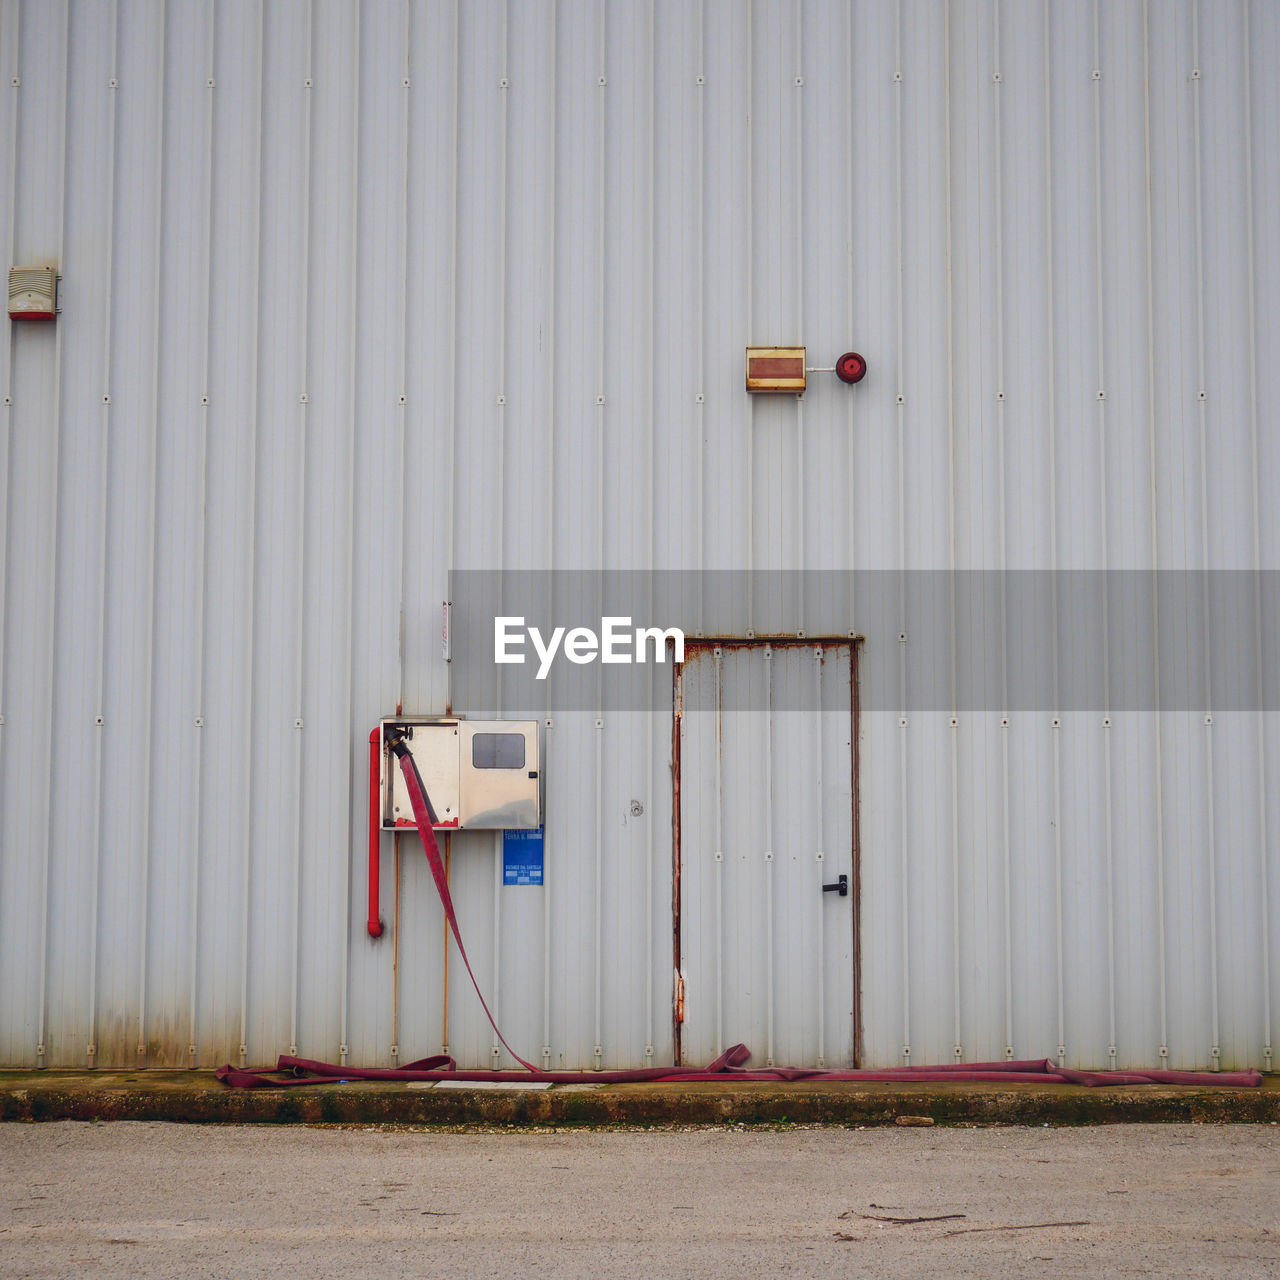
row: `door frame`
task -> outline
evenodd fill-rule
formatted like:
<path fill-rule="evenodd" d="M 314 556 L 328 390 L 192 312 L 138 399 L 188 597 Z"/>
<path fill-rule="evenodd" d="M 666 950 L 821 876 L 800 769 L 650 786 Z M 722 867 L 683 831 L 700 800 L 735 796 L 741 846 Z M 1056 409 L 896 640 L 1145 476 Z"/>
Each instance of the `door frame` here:
<path fill-rule="evenodd" d="M 852 822 L 850 891 L 852 919 L 853 999 L 853 1067 L 859 1067 L 863 1059 L 863 1032 L 861 986 L 861 909 L 860 759 L 859 661 L 863 636 L 847 634 L 808 635 L 794 634 L 755 634 L 748 636 L 709 636 L 685 637 L 683 659 L 672 666 L 672 899 L 673 989 L 672 1004 L 674 1059 L 676 1066 L 683 1065 L 682 1026 L 684 1019 L 684 988 L 682 971 L 681 738 L 684 709 L 684 665 L 693 657 L 719 649 L 808 648 L 842 645 L 850 649 L 850 697 Z"/>

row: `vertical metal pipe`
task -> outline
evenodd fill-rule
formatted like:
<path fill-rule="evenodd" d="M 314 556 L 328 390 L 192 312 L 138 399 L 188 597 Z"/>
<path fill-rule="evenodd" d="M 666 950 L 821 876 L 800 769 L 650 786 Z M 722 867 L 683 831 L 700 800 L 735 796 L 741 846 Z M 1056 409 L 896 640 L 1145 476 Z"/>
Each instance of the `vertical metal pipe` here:
<path fill-rule="evenodd" d="M 767 698 L 767 710 L 765 726 L 765 752 L 766 784 L 764 788 L 765 806 L 765 837 L 767 844 L 764 854 L 765 874 L 766 978 L 766 1066 L 774 1066 L 774 1014 L 775 992 L 774 968 L 775 960 L 774 929 L 774 867 L 775 855 L 773 794 L 774 782 L 773 717 L 774 688 L 773 669 L 774 650 L 767 644 L 764 650 Z"/>
<path fill-rule="evenodd" d="M 545 455 L 547 463 L 546 511 L 556 511 L 555 461 L 557 456 L 555 441 L 557 371 L 556 330 L 557 295 L 555 285 L 558 263 L 556 161 L 556 138 L 558 127 L 558 78 L 559 0 L 553 0 L 551 16 L 551 76 L 550 93 L 551 125 L 548 131 L 549 158 L 547 168 L 550 178 L 548 185 L 548 292 L 547 315 L 548 383 Z M 548 1071 L 551 1058 L 552 916 L 549 861 L 544 854 L 542 893 L 542 1068 Z M 554 618 L 555 520 L 546 519 L 546 570 L 548 581 L 548 606 Z M 551 756 L 551 683 L 546 682 L 544 717 L 547 730 L 547 756 Z M 544 834 L 547 823 L 544 813 Z"/>
<path fill-rule="evenodd" d="M 266 0 L 259 0 L 259 57 L 257 127 L 255 131 L 255 186 L 252 278 L 255 282 L 255 297 L 250 349 L 251 356 L 249 438 L 249 480 L 245 506 L 249 522 L 246 553 L 245 637 L 242 714 L 245 737 L 243 752 L 244 776 L 240 791 L 244 798 L 240 837 L 241 939 L 241 966 L 239 1066 L 246 1066 L 247 1046 L 247 1014 L 250 883 L 253 803 L 256 787 L 254 713 L 256 630 L 257 471 L 261 419 L 260 398 L 260 339 L 263 295 L 261 286 L 263 169 L 262 135 L 264 126 L 267 70 L 266 43 Z"/>
<path fill-rule="evenodd" d="M 1157 877 L 1157 922 L 1158 940 L 1160 1065 L 1165 1067 L 1169 1054 L 1167 1032 L 1167 985 L 1165 932 L 1162 749 L 1162 719 L 1160 703 L 1159 530 L 1157 479 L 1157 434 L 1155 388 L 1154 262 L 1150 85 L 1150 23 L 1149 0 L 1142 0 L 1146 269 L 1147 371 L 1148 413 L 1149 493 L 1151 516 L 1151 540 L 1153 671 L 1155 698 L 1154 736 L 1156 808 L 1155 816 Z"/>
<path fill-rule="evenodd" d="M 816 951 L 817 1064 L 821 1068 L 825 1067 L 825 894 L 822 889 L 825 860 L 825 813 L 823 789 L 823 767 L 824 761 L 822 680 L 824 653 L 821 645 L 814 648 L 814 670 L 815 702 L 814 706 L 815 780 L 817 827 L 817 848 L 815 856 L 819 892 L 817 896 Z"/>
<path fill-rule="evenodd" d="M 347 622 L 342 659 L 346 729 L 348 745 L 345 755 L 348 779 L 353 776 L 352 759 L 363 739 L 363 726 L 355 726 L 353 654 L 356 621 L 355 546 L 357 394 L 357 330 L 353 319 L 348 344 L 348 381 L 346 478 L 347 486 L 343 544 L 346 558 L 345 586 Z M 361 39 L 363 4 L 361 0 L 355 16 L 356 29 L 352 41 L 352 138 L 350 163 L 351 199 L 350 241 L 348 246 L 350 310 L 352 318 L 357 314 L 358 294 L 359 199 L 361 190 L 359 164 L 361 69 Z M 342 959 L 341 986 L 341 1045 L 349 1045 L 349 984 L 353 923 L 351 918 L 352 872 L 349 867 L 341 879 Z M 356 787 L 348 785 L 339 845 L 341 866 L 347 867 L 347 854 L 352 842 Z M 299 940 L 297 924 L 301 883 L 300 877 L 295 883 L 294 975 L 293 988 L 295 1006 L 300 997 L 297 975 Z"/>
<path fill-rule="evenodd" d="M 1254 643 L 1256 658 L 1256 724 L 1258 776 L 1259 864 L 1258 900 L 1261 920 L 1261 965 L 1263 1016 L 1263 1071 L 1272 1071 L 1270 929 L 1268 853 L 1269 839 L 1267 805 L 1266 728 L 1263 694 L 1263 650 L 1261 576 L 1262 569 L 1258 429 L 1257 354 L 1257 316 L 1255 282 L 1255 236 L 1251 64 L 1251 0 L 1244 0 L 1243 19 L 1245 203 L 1246 215 L 1246 255 L 1248 290 L 1248 334 L 1250 429 L 1254 579 Z"/>
<path fill-rule="evenodd" d="M 447 515 L 445 532 L 446 550 L 446 571 L 452 573 L 455 567 L 456 541 L 456 493 L 459 483 L 457 471 L 458 333 L 460 302 L 457 264 L 460 250 L 460 187 L 459 178 L 463 141 L 461 119 L 461 0 L 455 0 L 452 25 L 453 107 L 453 142 L 451 176 L 451 225 L 447 242 L 450 246 L 448 295 L 451 307 L 451 322 L 449 326 L 449 364 L 447 432 L 447 475 L 449 479 L 449 491 L 445 500 Z M 450 657 L 446 662 L 446 713 L 452 713 L 452 665 Z M 445 926 L 445 951 L 448 956 L 450 930 Z"/>
<path fill-rule="evenodd" d="M 115 212 L 117 179 L 116 143 L 119 25 L 119 0 L 113 0 L 110 74 L 107 86 L 107 188 L 105 204 L 104 248 L 103 346 L 101 372 L 102 400 L 102 457 L 99 507 L 98 561 L 95 581 L 98 585 L 95 702 L 93 761 L 92 852 L 86 1063 L 91 1069 L 96 1065 L 97 1047 L 98 942 L 100 927 L 100 897 L 102 873 L 102 809 L 105 719 L 104 710 L 107 597 L 107 574 L 110 501 L 111 405 L 109 392 L 112 355 L 112 305 L 114 294 Z"/>
<path fill-rule="evenodd" d="M 658 265 L 656 215 L 655 211 L 657 107 L 657 51 L 654 7 L 649 7 L 649 74 L 648 204 L 650 270 L 648 274 L 648 331 L 650 346 L 648 390 L 649 394 L 649 420 L 656 424 L 656 379 L 658 375 L 658 317 L 655 302 L 655 283 Z M 651 818 L 645 824 L 645 929 L 644 940 L 645 1000 L 645 1067 L 653 1065 L 654 1047 L 654 949 L 656 941 L 654 930 L 654 878 L 656 867 L 655 843 L 658 835 Z M 657 430 L 652 428 L 649 432 L 647 526 L 646 549 L 647 559 L 648 609 L 650 617 L 654 615 L 653 586 L 656 565 L 655 519 L 654 515 L 657 484 Z M 656 699 L 651 699 L 647 716 L 645 804 L 649 813 L 653 812 L 654 774 Z M 648 676 L 649 689 L 656 691 L 656 661 Z"/>
<path fill-rule="evenodd" d="M 911 1051 L 910 970 L 910 866 L 908 832 L 909 812 L 907 738 L 907 679 L 906 576 L 908 557 L 906 535 L 905 400 L 904 383 L 904 252 L 902 60 L 902 0 L 894 0 L 894 41 L 895 227 L 896 287 L 895 310 L 896 327 L 897 485 L 899 571 L 898 576 L 898 612 L 901 661 L 899 671 L 899 742 L 901 953 L 903 1060 L 909 1064 Z"/>
<path fill-rule="evenodd" d="M 397 354 L 397 374 L 398 396 L 395 420 L 395 455 L 399 465 L 395 517 L 397 568 L 397 604 L 400 621 L 397 662 L 396 709 L 401 711 L 405 703 L 406 658 L 404 621 L 406 610 L 407 521 L 409 476 L 407 444 L 409 337 L 409 276 L 410 272 L 409 213 L 413 150 L 411 142 L 412 34 L 412 0 L 404 0 L 401 24 L 403 53 L 401 106 L 402 170 L 398 256 L 400 282 L 399 348 Z"/>
<path fill-rule="evenodd" d="M 304 89 L 306 105 L 303 142 L 304 172 L 302 187 L 303 212 L 301 222 L 302 266 L 298 277 L 301 291 L 299 397 L 296 436 L 297 506 L 294 533 L 295 575 L 294 612 L 297 628 L 293 666 L 294 684 L 293 816 L 290 855 L 291 910 L 290 915 L 290 1041 L 297 1043 L 297 1016 L 299 909 L 302 825 L 305 811 L 302 780 L 304 681 L 306 650 L 306 524 L 308 484 L 308 421 L 310 359 L 311 237 L 314 40 L 314 0 L 309 0 L 306 25 L 307 66 Z M 341 1018 L 343 1044 L 347 1043 L 345 1018 Z M 343 939 L 349 931 L 344 912 Z M 345 999 L 346 980 L 342 984 Z"/>
<path fill-rule="evenodd" d="M 1053 764 L 1053 848 L 1054 868 L 1057 1030 L 1058 1037 L 1057 1056 L 1059 1066 L 1065 1065 L 1065 1019 L 1061 810 L 1061 722 L 1059 690 L 1057 476 L 1056 467 L 1056 375 L 1054 309 L 1055 305 L 1054 254 L 1051 43 L 1051 21 L 1049 0 L 1042 0 L 1042 63 L 1044 115 L 1046 250 L 1046 293 L 1047 417 L 1049 460 L 1049 514 L 1052 705 L 1051 737 Z"/>
<path fill-rule="evenodd" d="M 50 727 L 45 749 L 45 776 L 48 780 L 43 833 L 39 849 L 41 890 L 36 1066 L 44 1067 L 46 1056 L 48 952 L 49 917 L 51 912 L 50 883 L 56 776 L 53 767 L 53 743 L 57 730 L 54 656 L 57 648 L 59 566 L 61 507 L 63 336 L 65 325 L 55 324 L 52 422 L 53 434 L 50 566 L 49 587 L 49 637 L 46 685 L 50 699 Z M 61 140 L 56 238 L 58 270 L 62 269 L 65 251 L 65 220 L 69 126 L 68 100 L 71 22 L 69 0 L 64 0 L 63 17 L 61 97 Z"/>
<path fill-rule="evenodd" d="M 950 757 L 952 967 L 953 1007 L 953 1053 L 956 1062 L 962 1061 L 961 1000 L 960 888 L 957 682 L 955 573 L 956 569 L 956 485 L 955 477 L 953 228 L 951 83 L 952 79 L 951 36 L 951 2 L 944 0 L 943 17 L 943 52 L 944 170 L 946 225 L 945 255 L 946 356 L 947 402 L 948 546 L 949 647 Z"/>
<path fill-rule="evenodd" d="M 1208 575 L 1212 568 L 1209 536 L 1207 427 L 1204 300 L 1205 296 L 1204 260 L 1201 101 L 1200 89 L 1202 74 L 1199 57 L 1200 0 L 1192 0 L 1192 74 L 1196 299 L 1197 385 L 1202 571 Z M 1207 827 L 1210 1013 L 1211 1035 L 1210 1068 L 1219 1070 L 1221 1054 L 1217 914 L 1217 878 L 1213 720 L 1212 641 L 1208 587 L 1202 593 L 1201 626 L 1204 646 L 1205 746 Z"/>
<path fill-rule="evenodd" d="M 705 586 L 707 564 L 706 525 L 707 430 L 705 409 L 706 291 L 706 177 L 705 48 L 706 0 L 697 0 L 696 105 L 697 156 L 696 167 L 697 246 L 695 271 L 697 282 L 695 340 L 695 368 L 696 372 L 695 419 L 698 435 L 697 466 L 697 564 L 700 570 L 697 635 L 702 635 L 707 628 Z"/>
<path fill-rule="evenodd" d="M 724 1050 L 724 861 L 723 824 L 723 649 L 717 645 L 713 651 L 715 690 L 715 754 L 714 775 L 715 797 L 715 849 L 714 856 L 715 878 L 715 933 L 716 1057 Z"/>
<path fill-rule="evenodd" d="M 510 100 L 510 0 L 503 0 L 501 31 L 501 68 L 500 91 L 502 105 L 500 138 L 498 226 L 499 230 L 499 315 L 497 335 L 497 370 L 498 374 L 496 471 L 497 513 L 497 563 L 505 563 L 506 453 L 506 405 L 508 298 L 509 187 L 510 183 L 509 165 L 511 117 Z M 502 985 L 501 981 L 502 833 L 496 832 L 493 844 L 494 849 L 492 962 L 493 966 L 492 1005 L 495 1024 L 500 1016 Z M 490 1049 L 493 1066 L 498 1067 L 502 1050 L 495 1026 Z M 501 717 L 503 705 L 502 669 L 498 667 L 496 713 Z"/>
<path fill-rule="evenodd" d="M 143 734 L 142 767 L 144 771 L 141 803 L 142 825 L 139 847 L 141 899 L 138 984 L 139 996 L 137 1058 L 139 1067 L 146 1064 L 146 1007 L 149 937 L 150 879 L 153 834 L 151 817 L 154 764 L 152 757 L 154 686 L 153 658 L 155 646 L 158 509 L 160 494 L 159 460 L 161 331 L 163 253 L 165 94 L 167 79 L 167 20 L 168 0 L 160 0 L 158 103 L 156 122 L 156 183 L 154 210 L 156 231 L 155 274 L 152 302 L 152 343 L 151 428 L 148 447 L 148 468 L 150 476 L 149 521 L 147 539 L 146 604 L 145 608 L 146 634 L 144 665 Z"/>
<path fill-rule="evenodd" d="M 794 90 L 795 97 L 793 145 L 795 156 L 794 209 L 794 265 L 796 301 L 795 333 L 805 334 L 804 247 L 804 119 L 803 0 L 794 0 L 794 33 L 795 55 Z M 805 467 L 807 456 L 804 396 L 799 396 L 796 402 L 795 464 L 796 472 L 796 566 L 800 571 L 797 575 L 797 617 L 796 634 L 803 638 L 808 622 L 806 615 L 805 570 L 807 566 L 805 519 Z"/>
<path fill-rule="evenodd" d="M 1000 585 L 1001 759 L 1001 836 L 1005 1060 L 1014 1059 L 1013 990 L 1011 813 L 1009 733 L 1008 664 L 1009 633 L 1007 599 L 1008 549 L 1008 506 L 1006 465 L 1007 443 L 1005 411 L 1005 338 L 1003 122 L 1001 86 L 1003 82 L 1000 34 L 1001 20 L 1000 0 L 993 0 L 993 76 L 994 116 L 995 321 L 996 407 Z"/>
<path fill-rule="evenodd" d="M 214 139 L 218 0 L 211 0 L 208 10 L 205 34 L 206 55 L 206 147 L 203 255 L 204 261 L 200 422 L 200 474 L 197 518 L 199 557 L 196 580 L 196 615 L 192 626 L 195 641 L 193 706 L 194 718 L 191 776 L 191 888 L 188 919 L 188 1069 L 195 1069 L 197 1064 L 199 927 L 200 921 L 200 881 L 202 852 L 204 699 L 206 641 L 205 630 L 208 583 L 208 500 L 212 282 L 214 200 L 216 191 Z"/>
<path fill-rule="evenodd" d="M 601 0 L 599 19 L 598 77 L 599 99 L 597 154 L 599 255 L 597 262 L 596 294 L 598 326 L 596 415 L 597 419 L 596 542 L 600 557 L 598 583 L 602 602 L 604 586 L 604 563 L 606 457 L 605 453 L 607 352 L 606 271 L 608 245 L 607 200 L 607 123 L 608 18 L 609 8 L 607 0 Z M 593 930 L 593 1064 L 596 1070 L 603 1066 L 602 1029 L 603 976 L 602 930 L 603 890 L 603 762 L 604 734 L 602 668 L 598 664 L 594 760 Z"/>
<path fill-rule="evenodd" d="M 1094 221 L 1095 254 L 1096 336 L 1099 475 L 1100 538 L 1102 581 L 1101 598 L 1103 685 L 1102 766 L 1104 789 L 1104 843 L 1107 938 L 1108 1063 L 1113 1070 L 1117 1064 L 1116 1017 L 1115 924 L 1110 678 L 1108 469 L 1107 448 L 1104 276 L 1104 248 L 1102 208 L 1101 49 L 1099 0 L 1092 0 L 1093 45 Z"/>

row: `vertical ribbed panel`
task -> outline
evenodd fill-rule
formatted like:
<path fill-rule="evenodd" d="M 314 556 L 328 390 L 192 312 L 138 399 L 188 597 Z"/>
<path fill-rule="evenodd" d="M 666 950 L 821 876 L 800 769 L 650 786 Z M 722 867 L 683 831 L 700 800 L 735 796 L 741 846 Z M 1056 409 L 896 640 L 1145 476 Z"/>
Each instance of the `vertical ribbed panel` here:
<path fill-rule="evenodd" d="M 382 713 L 445 711 L 450 684 L 438 637 L 449 569 L 1280 569 L 1280 235 L 1280 11 L 1257 0 L 865 0 L 658 0 L 640 4 L 558 0 L 4 1 L 0 8 L 0 239 L 12 265 L 58 264 L 63 277 L 57 326 L 11 325 L 0 354 L 0 1063 L 205 1066 L 286 1051 L 377 1064 L 449 1048 L 469 1066 L 505 1062 L 450 956 L 447 1032 L 440 911 L 415 840 L 383 848 L 385 937 L 364 933 L 366 733 Z M 1280 1003 L 1275 715 L 1214 711 L 1215 690 L 1173 634 L 1164 659 L 1210 710 L 937 709 L 867 708 L 860 719 L 860 1024 L 866 1064 L 1061 1054 L 1070 1065 L 1264 1066 Z M 671 721 L 665 714 L 562 712 L 495 694 L 491 711 L 545 722 L 547 873 L 543 889 L 501 888 L 501 838 L 472 833 L 452 839 L 453 889 L 477 974 L 521 1052 L 559 1067 L 643 1065 L 671 1060 Z M 803 401 L 743 394 L 743 347 L 803 342 L 816 366 L 856 347 L 871 369 L 856 389 L 815 373 Z M 708 631 L 847 631 L 838 602 L 788 596 L 720 601 Z M 983 618 L 957 615 L 957 663 L 985 654 L 1005 672 L 1024 657 Z M 857 663 L 892 689 L 904 649 L 895 629 L 867 636 Z M 1267 636 L 1218 631 L 1206 613 L 1212 651 L 1248 667 Z M 1103 640 L 1095 618 L 1055 637 L 1059 672 Z"/>

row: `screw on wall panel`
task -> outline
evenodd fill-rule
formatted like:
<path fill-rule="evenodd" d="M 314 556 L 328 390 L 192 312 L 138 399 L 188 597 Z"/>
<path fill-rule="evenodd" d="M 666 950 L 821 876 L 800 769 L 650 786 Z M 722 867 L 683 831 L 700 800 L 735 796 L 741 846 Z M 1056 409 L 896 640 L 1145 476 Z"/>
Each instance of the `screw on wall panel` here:
<path fill-rule="evenodd" d="M 5 722 L 4 717 L 1 713 L 0 716 L 0 727 L 1 725 L 2 727 Z"/>
<path fill-rule="evenodd" d="M 716 862 L 723 862 L 724 855 L 722 851 L 716 851 L 713 856 L 713 860 Z"/>
<path fill-rule="evenodd" d="M 294 720 L 294 728 L 299 730 L 303 728 L 303 721 L 300 717 Z"/>
<path fill-rule="evenodd" d="M 953 1052 L 956 1062 L 962 1061 L 963 1057 L 963 1050 L 961 1045 L 957 1044 L 953 1046 Z"/>
<path fill-rule="evenodd" d="M 109 88 L 113 89 L 117 89 L 119 85 L 119 82 L 117 78 L 114 77 L 109 80 Z"/>
<path fill-rule="evenodd" d="M 496 396 L 496 401 L 497 405 L 501 406 L 505 406 L 506 400 L 505 395 L 500 395 Z"/>
<path fill-rule="evenodd" d="M 215 87 L 215 82 L 213 78 L 208 78 L 206 82 L 207 87 L 211 88 Z"/>
<path fill-rule="evenodd" d="M 1054 717 L 1051 722 L 1052 727 L 1056 729 L 1061 727 L 1061 723 L 1059 717 Z"/>
<path fill-rule="evenodd" d="M 631 817 L 639 817 L 643 815 L 644 811 L 644 806 L 642 802 L 633 799 L 630 803 L 629 809 Z"/>
<path fill-rule="evenodd" d="M 717 659 L 721 658 L 723 654 L 723 650 L 721 646 L 718 645 L 713 647 L 713 657 Z"/>
<path fill-rule="evenodd" d="M 1105 390 L 1100 389 L 1097 393 L 1097 399 L 1100 401 L 1104 401 L 1106 398 L 1106 394 Z"/>
<path fill-rule="evenodd" d="M 901 716 L 898 721 L 899 727 L 905 728 L 908 724 L 908 720 L 906 716 Z"/>
<path fill-rule="evenodd" d="M 1014 1056 L 1014 1050 L 1012 1045 L 1006 1045 L 1005 1050 L 1005 1059 L 1008 1061 L 1012 1061 Z"/>
<path fill-rule="evenodd" d="M 756 634 L 753 629 L 748 629 L 745 633 L 745 638 L 749 640 L 754 640 Z"/>
<path fill-rule="evenodd" d="M 11 80 L 12 87 L 20 87 L 21 82 L 19 77 L 14 76 Z M 113 79 L 110 86 L 115 87 L 115 82 Z"/>
<path fill-rule="evenodd" d="M 554 724 L 553 717 L 547 717 L 544 721 L 544 725 L 548 728 L 552 728 Z"/>
<path fill-rule="evenodd" d="M 766 660 L 770 660 L 774 657 L 774 652 L 771 645 L 766 644 L 763 650 L 762 657 Z"/>
<path fill-rule="evenodd" d="M 814 647 L 814 657 L 816 662 L 821 663 L 823 659 L 824 653 L 823 649 L 820 645 Z"/>
<path fill-rule="evenodd" d="M 96 726 L 100 727 L 104 725 L 104 717 L 101 715 L 96 715 L 94 722 Z"/>
<path fill-rule="evenodd" d="M 1191 80 L 1197 80 L 1201 78 L 1201 69 L 1193 69 L 1191 73 Z"/>
<path fill-rule="evenodd" d="M 954 728 L 958 726 L 958 721 L 957 717 L 950 717 L 950 726 Z"/>
<path fill-rule="evenodd" d="M 595 727 L 598 729 L 603 729 L 604 725 L 604 721 L 603 718 L 597 718 L 595 722 Z"/>
<path fill-rule="evenodd" d="M 802 87 L 804 83 L 804 80 L 802 76 L 795 76 L 794 83 L 795 87 Z"/>
<path fill-rule="evenodd" d="M 603 406 L 606 402 L 606 397 L 602 394 L 598 394 L 595 399 L 595 404 L 598 406 Z"/>
<path fill-rule="evenodd" d="M 509 86 L 509 78 L 503 77 L 499 83 L 499 88 L 506 90 Z"/>
<path fill-rule="evenodd" d="M 893 76 L 893 81 L 896 83 L 901 83 L 903 79 L 902 71 L 896 71 Z"/>
<path fill-rule="evenodd" d="M 407 399 L 405 395 L 401 394 L 398 398 L 398 403 L 402 404 L 402 405 L 407 403 Z"/>
<path fill-rule="evenodd" d="M 1005 391 L 998 391 L 996 395 L 997 402 L 1003 402 L 1005 398 Z"/>
<path fill-rule="evenodd" d="M 911 1054 L 911 1049 L 909 1045 L 904 1045 L 902 1050 L 902 1054 L 904 1058 L 909 1058 Z"/>
<path fill-rule="evenodd" d="M 491 1055 L 495 1062 L 497 1061 L 500 1056 L 500 1048 L 494 1045 L 491 1049 Z"/>
<path fill-rule="evenodd" d="M 907 639 L 907 632 L 900 632 L 898 636 L 898 641 L 901 643 L 906 643 Z"/>
<path fill-rule="evenodd" d="M 1105 728 L 1110 728 L 1112 723 L 1110 717 L 1104 717 L 1101 725 Z"/>
<path fill-rule="evenodd" d="M 313 87 L 313 82 L 311 78 L 307 77 L 304 82 L 304 87 L 309 88 Z"/>
<path fill-rule="evenodd" d="M 203 728 L 205 723 L 203 716 L 196 716 L 194 719 L 194 726 L 197 728 Z"/>
<path fill-rule="evenodd" d="M 4 406 L 8 407 L 12 405 L 12 400 L 10 396 L 6 395 L 3 400 Z"/>
<path fill-rule="evenodd" d="M 702 75 L 698 75 L 695 81 L 696 85 L 701 86 L 705 85 L 705 76 Z"/>
<path fill-rule="evenodd" d="M 995 71 L 992 78 L 994 83 L 998 84 L 1002 82 L 1002 75 L 999 71 Z"/>
<path fill-rule="evenodd" d="M 703 393 L 700 392 L 695 395 L 695 403 L 702 404 L 705 398 Z"/>
<path fill-rule="evenodd" d="M 1159 1057 L 1163 1059 L 1167 1059 L 1169 1055 L 1169 1051 L 1167 1045 L 1160 1045 L 1158 1052 Z"/>
<path fill-rule="evenodd" d="M 1198 392 L 1198 400 L 1202 401 L 1206 400 L 1206 391 L 1202 390 Z"/>
<path fill-rule="evenodd" d="M 309 398 L 307 392 L 301 392 L 299 398 L 299 403 L 304 405 L 309 403 Z"/>
<path fill-rule="evenodd" d="M 1205 726 L 1211 726 L 1213 723 L 1213 718 L 1211 714 L 1206 714 L 1204 718 L 1204 722 Z"/>
<path fill-rule="evenodd" d="M 349 1054 L 349 1045 L 343 1042 L 339 1047 L 339 1054 L 344 1057 Z"/>
<path fill-rule="evenodd" d="M 409 78 L 405 77 L 402 81 L 402 87 L 409 88 L 411 83 Z"/>
<path fill-rule="evenodd" d="M 598 77 L 598 86 L 603 87 L 607 85 L 607 78 L 602 75 Z"/>
<path fill-rule="evenodd" d="M 905 405 L 905 397 L 903 394 L 899 394 L 896 398 L 897 405 Z"/>
<path fill-rule="evenodd" d="M 815 854 L 815 861 L 819 862 L 823 862 L 825 859 L 825 855 L 823 851 L 817 851 Z"/>
<path fill-rule="evenodd" d="M 1095 82 L 1101 79 L 1101 71 L 1095 68 L 1092 72 L 1092 78 Z"/>
<path fill-rule="evenodd" d="M 774 858 L 774 852 L 766 850 L 763 855 L 764 862 L 772 862 Z"/>
<path fill-rule="evenodd" d="M 652 1044 L 645 1045 L 645 1054 L 646 1058 L 652 1058 L 654 1055 L 654 1048 Z"/>
<path fill-rule="evenodd" d="M 111 398 L 109 394 L 104 394 L 102 397 L 102 403 L 105 405 L 109 405 L 111 402 Z"/>

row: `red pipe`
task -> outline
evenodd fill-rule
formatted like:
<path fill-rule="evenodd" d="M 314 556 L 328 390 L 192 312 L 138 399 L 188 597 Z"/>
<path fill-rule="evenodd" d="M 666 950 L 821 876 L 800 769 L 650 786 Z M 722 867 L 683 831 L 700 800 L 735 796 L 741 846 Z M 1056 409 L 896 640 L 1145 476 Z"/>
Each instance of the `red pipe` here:
<path fill-rule="evenodd" d="M 370 936 L 376 939 L 382 935 L 384 927 L 381 920 L 379 906 L 380 802 L 381 727 L 375 727 L 370 734 L 368 828 L 368 871 L 369 889 L 367 929 Z"/>

